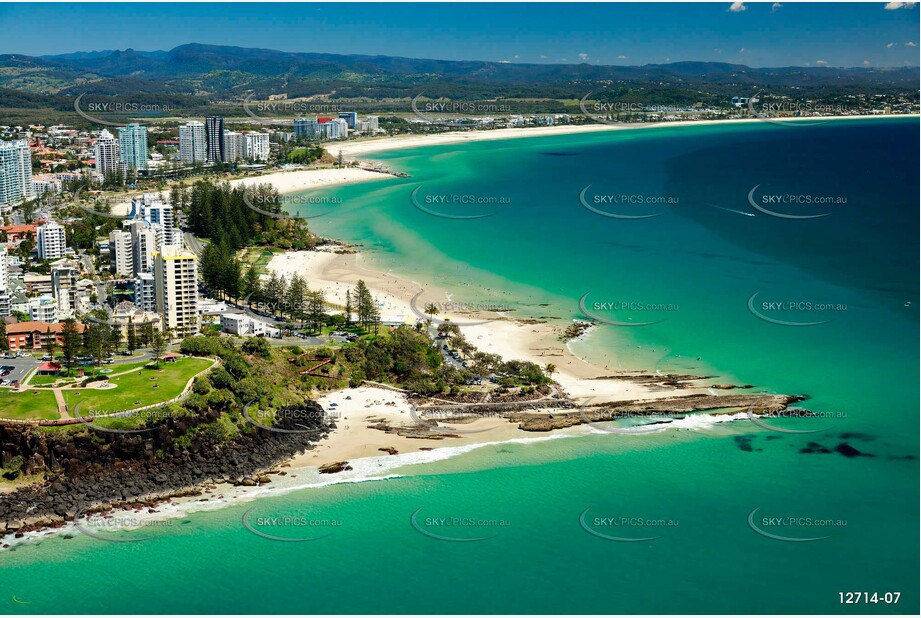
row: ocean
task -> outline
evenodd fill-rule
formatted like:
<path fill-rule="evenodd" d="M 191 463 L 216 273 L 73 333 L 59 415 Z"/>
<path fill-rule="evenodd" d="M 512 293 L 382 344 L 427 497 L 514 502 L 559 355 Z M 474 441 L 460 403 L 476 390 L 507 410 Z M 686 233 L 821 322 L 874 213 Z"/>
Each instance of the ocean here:
<path fill-rule="evenodd" d="M 323 194 L 343 198 L 310 224 L 323 235 L 361 244 L 368 264 L 449 290 L 455 304 L 503 306 L 509 315 L 565 322 L 593 317 L 598 324 L 570 347 L 577 353 L 610 368 L 693 372 L 719 383 L 752 384 L 754 392 L 802 394 L 814 417 L 710 422 L 702 418 L 662 425 L 662 431 L 630 435 L 588 428 L 577 436 L 458 449 L 450 459 L 429 453 L 401 457 L 402 467 L 369 465 L 355 481 L 386 473 L 388 478 L 304 488 L 213 511 L 188 514 L 159 529 L 116 533 L 115 538 L 152 538 L 136 542 L 106 542 L 75 531 L 70 539 L 52 535 L 0 554 L 4 610 L 13 613 L 913 613 L 919 612 L 918 321 L 918 120 L 867 119 L 795 126 L 759 123 L 657 128 L 440 146 L 380 153 L 373 158 L 410 176 L 342 187 Z M 848 592 L 876 593 L 876 603 L 846 604 Z"/>

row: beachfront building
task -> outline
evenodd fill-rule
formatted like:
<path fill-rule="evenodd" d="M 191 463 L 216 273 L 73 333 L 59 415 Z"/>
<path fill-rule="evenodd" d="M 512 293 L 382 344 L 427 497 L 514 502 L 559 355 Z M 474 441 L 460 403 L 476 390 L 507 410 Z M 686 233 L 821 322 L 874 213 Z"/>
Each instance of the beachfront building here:
<path fill-rule="evenodd" d="M 127 169 L 142 170 L 146 170 L 148 166 L 147 127 L 134 123 L 118 129 L 119 161 Z"/>
<path fill-rule="evenodd" d="M 224 161 L 224 117 L 211 116 L 206 118 L 205 125 L 206 159 L 207 163 L 219 163 Z"/>
<path fill-rule="evenodd" d="M 356 129 L 358 121 L 358 116 L 357 112 L 339 112 L 338 117 L 341 119 L 345 120 L 349 129 Z"/>
<path fill-rule="evenodd" d="M 240 313 L 227 313 L 220 315 L 220 321 L 221 331 L 239 336 L 257 336 L 280 337 L 280 330 L 271 326 L 267 323 L 244 314 Z"/>
<path fill-rule="evenodd" d="M 205 126 L 203 123 L 196 121 L 191 121 L 179 127 L 179 138 L 180 160 L 186 163 L 202 163 L 206 162 L 207 153 L 206 149 Z"/>
<path fill-rule="evenodd" d="M 296 139 L 305 140 L 318 140 L 320 136 L 319 122 L 313 118 L 294 118 L 294 133 Z"/>
<path fill-rule="evenodd" d="M 175 337 L 181 338 L 195 334 L 199 331 L 197 268 L 197 259 L 194 253 L 177 247 L 167 246 L 155 255 L 154 271 L 157 311 L 162 317 L 164 327 L 170 330 Z"/>
<path fill-rule="evenodd" d="M 246 159 L 246 142 L 243 134 L 231 131 L 225 131 L 224 136 L 224 162 L 231 163 Z"/>
<path fill-rule="evenodd" d="M 96 172 L 105 178 L 105 177 L 118 172 L 120 163 L 119 158 L 119 144 L 111 133 L 104 128 L 95 142 L 95 164 Z"/>
<path fill-rule="evenodd" d="M 146 194 L 138 198 L 132 198 L 132 208 L 138 217 L 149 224 L 156 231 L 158 238 L 157 249 L 165 245 L 181 245 L 181 232 L 176 227 L 173 206 L 162 202 L 156 194 Z"/>
<path fill-rule="evenodd" d="M 129 231 L 125 230 L 113 230 L 109 235 L 109 252 L 112 269 L 116 277 L 130 277 L 134 275 L 133 262 L 133 253 L 131 235 Z"/>
<path fill-rule="evenodd" d="M 37 227 L 37 252 L 39 259 L 57 260 L 64 257 L 66 249 L 66 235 L 64 227 L 54 221 L 49 221 Z"/>
<path fill-rule="evenodd" d="M 266 161 L 269 156 L 270 147 L 268 134 L 253 131 L 245 134 L 245 144 L 246 158 L 253 161 Z"/>
<path fill-rule="evenodd" d="M 15 141 L 0 141 L 0 204 L 13 204 L 24 198 L 29 198 L 33 196 L 31 153 L 27 140 L 17 140 Z"/>

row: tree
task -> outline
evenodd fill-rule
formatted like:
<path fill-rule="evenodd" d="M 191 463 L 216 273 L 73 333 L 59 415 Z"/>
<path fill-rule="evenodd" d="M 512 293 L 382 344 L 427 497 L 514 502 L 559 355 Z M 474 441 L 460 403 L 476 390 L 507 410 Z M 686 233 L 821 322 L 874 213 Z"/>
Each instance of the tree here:
<path fill-rule="evenodd" d="M 62 351 L 66 367 L 70 370 L 72 370 L 81 345 L 81 337 L 76 322 L 73 318 L 69 318 L 62 321 L 62 329 L 61 333 Z"/>
<path fill-rule="evenodd" d="M 319 332 L 324 321 L 325 295 L 322 290 L 312 290 L 307 292 L 307 319 L 311 326 L 311 330 L 315 332 Z"/>
<path fill-rule="evenodd" d="M 89 323 L 84 332 L 84 347 L 85 353 L 91 357 L 93 363 L 96 368 L 105 356 L 105 343 L 110 337 L 107 323 Z"/>
<path fill-rule="evenodd" d="M 286 311 L 292 319 L 300 321 L 302 324 L 307 314 L 307 307 L 310 291 L 305 281 L 301 278 L 299 274 L 295 273 L 292 277 L 285 294 L 284 304 Z"/>
<path fill-rule="evenodd" d="M 155 364 L 158 368 L 160 360 L 165 351 L 170 339 L 169 329 L 153 329 L 150 344 L 151 351 L 155 358 Z"/>
<path fill-rule="evenodd" d="M 432 317 L 438 314 L 439 310 L 438 306 L 433 303 L 428 303 L 425 307 L 424 312 L 431 317 L 425 321 L 429 324 L 433 323 L 432 322 Z"/>
<path fill-rule="evenodd" d="M 351 317 L 353 310 L 351 298 L 351 293 L 348 289 L 346 292 L 345 313 L 345 322 L 348 326 L 351 322 Z"/>
<path fill-rule="evenodd" d="M 8 351 L 10 349 L 6 329 L 6 324 L 4 320 L 0 318 L 0 350 L 4 351 Z"/>
<path fill-rule="evenodd" d="M 133 318 L 129 317 L 129 321 L 127 327 L 127 348 L 129 352 L 134 353 L 138 346 L 136 328 L 133 322 Z"/>
<path fill-rule="evenodd" d="M 372 297 L 370 292 L 363 280 L 359 280 L 356 286 L 355 293 L 357 307 L 358 319 L 359 324 L 365 332 L 377 332 L 377 328 L 380 322 L 380 312 L 376 300 Z"/>
<path fill-rule="evenodd" d="M 249 299 L 249 303 L 251 306 L 253 302 L 258 302 L 260 293 L 260 283 L 258 274 L 255 268 L 251 266 L 246 272 L 243 277 L 242 288 L 242 293 L 244 297 Z"/>
<path fill-rule="evenodd" d="M 57 348 L 57 343 L 55 337 L 52 333 L 49 326 L 43 339 L 43 346 L 45 353 L 53 359 Z"/>

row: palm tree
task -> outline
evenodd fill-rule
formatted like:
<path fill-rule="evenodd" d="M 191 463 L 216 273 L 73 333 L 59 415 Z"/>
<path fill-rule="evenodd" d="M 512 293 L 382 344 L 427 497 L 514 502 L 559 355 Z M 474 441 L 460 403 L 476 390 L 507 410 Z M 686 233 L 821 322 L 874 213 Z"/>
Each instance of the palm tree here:
<path fill-rule="evenodd" d="M 551 363 L 547 363 L 545 367 L 545 374 L 546 372 L 548 378 L 550 378 L 557 368 L 555 364 Z"/>
<path fill-rule="evenodd" d="M 430 326 L 433 320 L 431 316 L 437 315 L 439 312 L 439 308 L 433 303 L 428 303 L 425 307 L 424 312 L 430 316 L 426 321 Z"/>

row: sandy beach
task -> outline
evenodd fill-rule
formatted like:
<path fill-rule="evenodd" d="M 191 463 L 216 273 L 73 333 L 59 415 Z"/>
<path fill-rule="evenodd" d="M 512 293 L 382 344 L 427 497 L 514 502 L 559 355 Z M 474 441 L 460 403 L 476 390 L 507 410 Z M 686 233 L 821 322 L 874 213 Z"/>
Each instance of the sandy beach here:
<path fill-rule="evenodd" d="M 253 176 L 229 181 L 232 187 L 262 184 L 272 184 L 280 194 L 284 194 L 356 183 L 388 179 L 390 175 L 359 168 L 327 168 L 322 169 L 297 169 L 286 171 L 274 172 L 258 176 Z"/>
<path fill-rule="evenodd" d="M 438 314 L 440 319 L 450 318 L 457 322 L 479 322 L 461 327 L 463 335 L 481 351 L 498 354 L 507 360 L 515 359 L 531 361 L 541 366 L 552 363 L 558 367 L 553 377 L 567 395 L 582 404 L 639 399 L 654 399 L 706 391 L 705 387 L 678 389 L 644 385 L 618 376 L 612 371 L 593 365 L 574 355 L 559 337 L 562 327 L 556 324 L 527 322 L 494 313 L 449 313 Z M 392 447 L 403 453 L 421 449 L 534 436 L 503 419 L 482 419 L 474 422 L 475 429 L 489 428 L 474 435 L 435 441 L 397 436 L 367 427 L 370 418 L 383 418 L 398 424 L 412 424 L 408 403 L 397 393 L 375 388 L 371 389 L 348 389 L 319 400 L 326 410 L 328 403 L 335 402 L 340 413 L 345 417 L 331 437 L 321 443 L 318 449 L 298 458 L 294 465 L 315 465 L 357 457 L 379 456 L 378 449 Z M 267 268 L 287 278 L 298 272 L 312 288 L 324 290 L 328 305 L 344 308 L 346 291 L 353 288 L 359 279 L 363 279 L 380 304 L 382 316 L 410 324 L 419 320 L 411 300 L 424 288 L 424 293 L 415 303 L 417 309 L 429 301 L 444 299 L 444 291 L 364 267 L 360 254 L 339 254 L 322 251 L 300 251 L 281 254 L 272 258 Z"/>
<path fill-rule="evenodd" d="M 758 118 L 740 118 L 719 120 L 685 120 L 643 123 L 600 124 L 584 125 L 562 125 L 546 127 L 531 127 L 470 131 L 460 131 L 426 135 L 410 135 L 352 140 L 336 145 L 336 149 L 348 160 L 365 158 L 367 154 L 401 149 L 505 139 L 590 133 L 624 130 L 647 130 L 671 127 L 689 127 L 733 123 L 767 122 Z M 895 114 L 882 114 L 870 116 L 803 117 L 797 118 L 770 119 L 770 122 L 816 122 L 836 120 L 856 120 L 872 118 L 892 118 L 919 117 L 915 115 Z"/>

